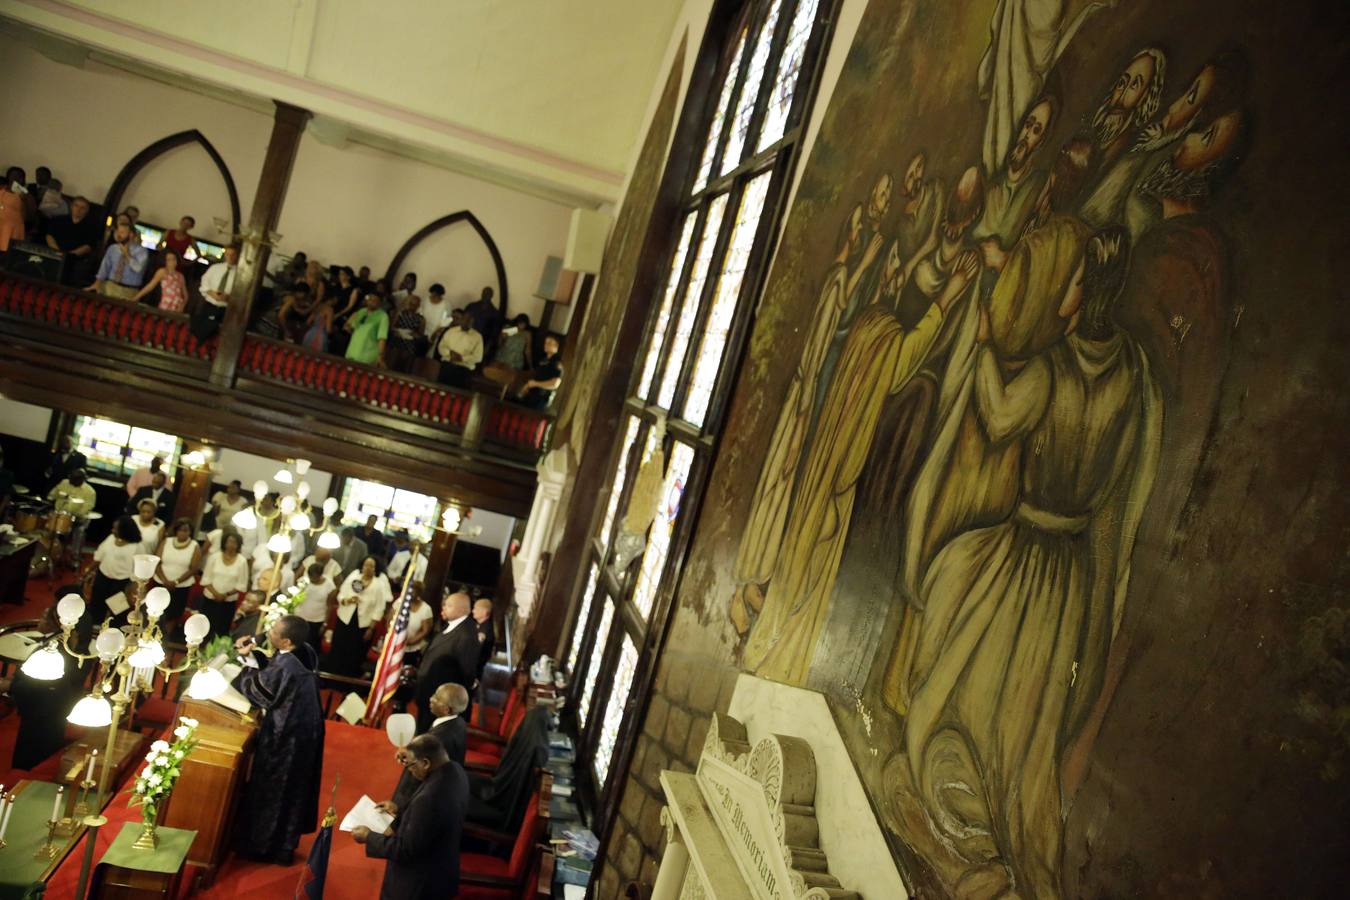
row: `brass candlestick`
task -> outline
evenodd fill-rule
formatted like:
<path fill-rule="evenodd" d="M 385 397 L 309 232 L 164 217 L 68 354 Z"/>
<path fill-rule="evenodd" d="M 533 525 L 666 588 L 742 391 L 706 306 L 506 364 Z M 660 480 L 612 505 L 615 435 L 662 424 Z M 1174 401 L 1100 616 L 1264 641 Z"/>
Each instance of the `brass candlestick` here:
<path fill-rule="evenodd" d="M 79 791 L 74 813 L 76 817 L 82 818 L 90 814 L 88 803 L 89 792 L 97 786 L 97 782 L 90 778 L 86 778 L 78 783 Z"/>
<path fill-rule="evenodd" d="M 52 820 L 47 823 L 48 836 L 46 841 L 36 852 L 33 858 L 36 860 L 47 860 L 54 859 L 58 854 L 58 850 L 54 843 L 54 839 L 58 825 L 57 821 Z"/>

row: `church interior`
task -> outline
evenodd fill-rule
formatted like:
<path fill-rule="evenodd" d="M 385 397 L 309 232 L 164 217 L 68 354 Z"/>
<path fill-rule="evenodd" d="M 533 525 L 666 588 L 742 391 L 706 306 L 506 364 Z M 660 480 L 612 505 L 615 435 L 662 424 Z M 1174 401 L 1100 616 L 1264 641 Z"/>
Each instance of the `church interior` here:
<path fill-rule="evenodd" d="M 580 0 L 198 3 L 0 0 L 0 167 L 0 785 L 0 896 L 811 900 L 1338 897 L 1350 873 L 1350 564 L 1349 330 L 1332 263 L 1347 256 L 1346 118 L 1322 98 L 1346 77 L 1347 7 L 1235 0 Z"/>

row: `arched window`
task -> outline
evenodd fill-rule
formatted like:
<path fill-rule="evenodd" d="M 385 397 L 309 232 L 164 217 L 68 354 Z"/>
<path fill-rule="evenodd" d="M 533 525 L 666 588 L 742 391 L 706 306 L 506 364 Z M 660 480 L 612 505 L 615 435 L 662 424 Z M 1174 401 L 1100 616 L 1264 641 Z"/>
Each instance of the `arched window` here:
<path fill-rule="evenodd" d="M 660 297 L 655 300 L 635 363 L 601 520 L 587 550 L 586 569 L 564 662 L 572 677 L 571 698 L 578 725 L 578 768 L 592 778 L 600 809 L 633 704 L 635 679 L 652 663 L 650 652 L 664 629 L 675 572 L 710 465 L 728 393 L 776 235 L 816 83 L 834 0 L 746 0 L 727 28 L 713 91 L 686 102 L 705 102 L 705 131 L 697 148 L 669 249 Z M 664 461 L 658 504 L 634 503 L 633 490 L 637 473 L 659 450 Z"/>

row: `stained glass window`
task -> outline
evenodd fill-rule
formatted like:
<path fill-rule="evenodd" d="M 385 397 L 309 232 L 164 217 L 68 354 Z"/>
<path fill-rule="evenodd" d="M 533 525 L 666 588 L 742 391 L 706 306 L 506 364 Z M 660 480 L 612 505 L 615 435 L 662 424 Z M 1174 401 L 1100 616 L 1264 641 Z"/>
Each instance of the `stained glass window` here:
<path fill-rule="evenodd" d="M 600 665 L 607 646 L 609 633 L 613 622 L 614 603 L 606 597 L 603 613 L 596 632 L 585 674 L 585 681 L 581 701 L 577 708 L 578 723 L 584 727 L 600 673 Z"/>
<path fill-rule="evenodd" d="M 634 416 L 629 416 L 624 438 L 620 453 L 618 466 L 615 472 L 606 509 L 599 536 L 603 547 L 607 551 L 611 537 L 613 524 L 619 501 L 625 487 L 629 455 L 640 425 L 640 420 Z"/>
<path fill-rule="evenodd" d="M 603 785 L 606 779 L 628 700 L 638 661 L 637 649 L 631 637 L 625 634 L 623 638 L 623 645 L 616 668 L 609 698 L 606 703 L 594 754 L 594 768 L 597 785 Z"/>
<path fill-rule="evenodd" d="M 656 404 L 663 408 L 669 409 L 674 396 L 684 355 L 693 331 L 703 287 L 712 261 L 713 252 L 721 222 L 726 208 L 727 194 L 722 194 L 715 199 L 709 208 L 706 225 L 699 246 L 675 331 L 667 357 L 667 363 Z"/>
<path fill-rule="evenodd" d="M 726 75 L 726 79 L 720 91 L 718 104 L 709 128 L 695 186 L 700 189 L 706 184 L 722 133 L 735 84 L 736 76 L 739 70 L 741 57 L 745 47 L 746 33 L 742 31 Z"/>
<path fill-rule="evenodd" d="M 761 151 L 782 138 L 796 92 L 801 66 L 810 34 L 815 23 L 819 0 L 801 0 L 793 18 L 777 70 L 760 134 L 756 152 Z"/>
<path fill-rule="evenodd" d="M 165 469 L 171 476 L 176 466 L 181 446 L 179 439 L 175 436 L 96 417 L 78 416 L 75 421 L 73 440 L 74 449 L 85 454 L 91 468 L 117 475 L 129 476 L 139 469 L 146 468 L 156 455 L 165 459 Z"/>
<path fill-rule="evenodd" d="M 589 620 L 592 602 L 597 584 L 599 570 L 597 564 L 591 563 L 586 586 L 584 590 L 581 607 L 571 638 L 571 647 L 567 661 L 567 673 L 575 673 L 584 636 L 584 629 Z"/>
<path fill-rule="evenodd" d="M 664 343 L 671 313 L 697 217 L 697 211 L 687 213 L 675 256 L 667 278 L 667 284 L 652 337 L 648 347 L 638 394 L 642 398 L 648 397 Z"/>
<path fill-rule="evenodd" d="M 693 424 L 702 425 L 720 366 L 722 355 L 740 294 L 746 266 L 763 209 L 771 174 L 766 172 L 753 179 L 746 187 L 719 277 L 713 303 L 704 332 L 685 403 L 682 417 Z"/>
<path fill-rule="evenodd" d="M 769 13 L 756 36 L 755 47 L 750 59 L 723 156 L 720 174 L 724 175 L 739 165 L 754 111 L 755 103 L 760 94 L 760 86 L 764 77 L 765 67 L 769 56 L 782 0 L 773 0 Z"/>
<path fill-rule="evenodd" d="M 636 586 L 633 593 L 633 602 L 645 621 L 650 615 L 656 589 L 668 555 L 671 535 L 678 515 L 694 454 L 691 446 L 677 441 L 671 454 L 661 496 L 661 505 L 651 525 Z"/>

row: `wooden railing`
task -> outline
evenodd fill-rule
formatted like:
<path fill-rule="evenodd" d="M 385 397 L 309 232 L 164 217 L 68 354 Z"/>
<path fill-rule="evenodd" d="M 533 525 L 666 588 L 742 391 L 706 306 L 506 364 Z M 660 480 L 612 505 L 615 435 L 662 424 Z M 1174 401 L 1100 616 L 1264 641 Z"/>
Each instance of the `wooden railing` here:
<path fill-rule="evenodd" d="M 265 382 L 298 393 L 293 402 L 352 403 L 374 411 L 415 420 L 420 424 L 457 435 L 459 444 L 475 451 L 487 445 L 503 449 L 513 458 L 533 458 L 547 450 L 553 418 L 550 413 L 524 407 L 486 393 L 459 389 L 250 333 L 245 336 L 237 365 L 239 381 Z M 145 350 L 147 368 L 173 368 L 176 377 L 207 381 L 208 373 L 202 364 L 215 356 L 217 340 L 200 342 L 190 333 L 188 316 L 0 272 L 0 315 L 38 326 L 50 343 L 60 344 L 73 337 Z M 119 365 L 136 364 L 135 354 L 119 352 Z M 192 361 L 190 365 L 176 364 L 164 354 Z M 79 351 L 88 354 L 87 343 Z"/>

